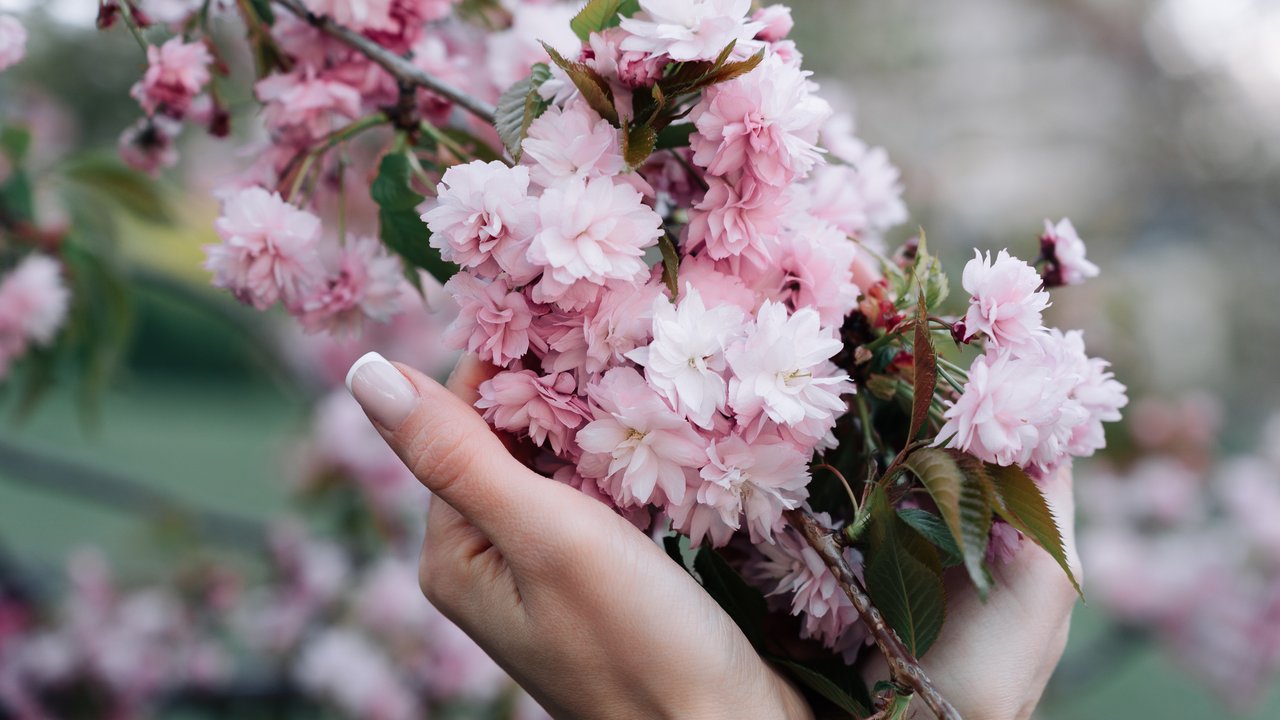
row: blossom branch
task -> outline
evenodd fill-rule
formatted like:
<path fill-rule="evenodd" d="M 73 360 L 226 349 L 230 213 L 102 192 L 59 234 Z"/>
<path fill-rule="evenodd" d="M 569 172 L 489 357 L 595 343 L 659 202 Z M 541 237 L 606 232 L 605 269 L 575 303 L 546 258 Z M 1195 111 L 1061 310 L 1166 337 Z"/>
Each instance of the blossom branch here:
<path fill-rule="evenodd" d="M 887 624 L 879 611 L 858 583 L 842 552 L 842 548 L 835 536 L 823 528 L 810 513 L 798 509 L 787 512 L 789 522 L 802 534 L 810 547 L 816 551 L 833 574 L 873 636 L 890 669 L 892 679 L 916 694 L 940 720 L 961 720 L 959 713 L 939 692 L 898 636 Z"/>
<path fill-rule="evenodd" d="M 299 0 L 273 0 L 279 5 L 322 32 L 342 42 L 385 69 L 401 84 L 424 88 L 453 102 L 478 118 L 490 124 L 494 124 L 496 111 L 493 106 L 466 93 L 426 73 L 401 56 L 388 50 L 376 42 L 349 28 L 337 23 L 328 17 L 314 14 Z"/>

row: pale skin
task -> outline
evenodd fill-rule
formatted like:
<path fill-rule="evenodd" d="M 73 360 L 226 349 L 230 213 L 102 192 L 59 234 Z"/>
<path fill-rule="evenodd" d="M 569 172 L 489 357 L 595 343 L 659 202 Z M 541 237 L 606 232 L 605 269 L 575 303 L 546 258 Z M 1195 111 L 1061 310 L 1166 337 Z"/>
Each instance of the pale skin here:
<path fill-rule="evenodd" d="M 420 569 L 421 588 L 428 599 L 472 637 L 557 719 L 653 718 L 813 718 L 800 693 L 757 653 L 726 613 L 647 536 L 599 502 L 523 466 L 471 406 L 491 369 L 469 358 L 456 369 L 447 389 L 406 365 L 396 365 L 418 392 L 415 408 L 393 432 L 373 423 L 412 471 L 436 496 L 431 504 Z M 996 720 L 1030 717 L 1064 648 L 1075 594 L 1062 571 L 1045 552 L 1026 542 L 1012 563 L 996 570 L 997 587 L 984 605 L 964 582 L 949 582 L 948 618 L 941 637 L 923 661 L 924 669 L 965 718 Z M 1065 472 L 1045 485 L 1073 556 L 1071 478 Z M 928 710 L 916 702 L 912 717 L 929 717 Z"/>

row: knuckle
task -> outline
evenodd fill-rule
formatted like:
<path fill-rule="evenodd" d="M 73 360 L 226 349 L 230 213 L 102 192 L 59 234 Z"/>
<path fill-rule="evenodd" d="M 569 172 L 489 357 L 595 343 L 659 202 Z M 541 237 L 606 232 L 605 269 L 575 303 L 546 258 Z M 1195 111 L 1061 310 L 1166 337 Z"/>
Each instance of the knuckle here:
<path fill-rule="evenodd" d="M 466 434 L 442 423 L 426 423 L 416 433 L 411 445 L 414 451 L 410 469 L 435 494 L 446 495 L 462 479 L 473 464 L 475 459 Z"/>
<path fill-rule="evenodd" d="M 440 562 L 440 557 L 438 553 L 427 551 L 422 556 L 419 569 L 419 587 L 425 598 L 434 606 L 444 612 L 449 603 L 446 590 L 453 585 L 443 577 L 446 571 L 447 565 Z"/>

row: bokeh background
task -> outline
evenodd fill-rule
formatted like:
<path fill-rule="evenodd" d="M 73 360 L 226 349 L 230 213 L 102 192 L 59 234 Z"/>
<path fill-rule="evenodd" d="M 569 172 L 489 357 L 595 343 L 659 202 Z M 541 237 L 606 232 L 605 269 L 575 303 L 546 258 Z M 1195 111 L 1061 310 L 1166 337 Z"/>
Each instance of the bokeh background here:
<path fill-rule="evenodd" d="M 912 223 L 927 229 L 930 245 L 957 267 L 973 247 L 1031 252 L 1045 216 L 1073 218 L 1103 274 L 1100 279 L 1055 293 L 1055 325 L 1085 328 L 1092 354 L 1110 358 L 1133 397 L 1182 409 L 1214 456 L 1266 452 L 1265 426 L 1280 406 L 1275 357 L 1280 345 L 1280 121 L 1280 4 L 1272 0 L 977 0 L 949 4 L 920 0 L 792 0 L 797 42 L 828 94 L 856 112 L 860 136 L 885 147 L 902 170 Z M 165 227 L 127 216 L 112 219 L 123 270 L 137 286 L 124 360 L 93 407 L 86 407 L 74 382 L 60 382 L 34 411 L 24 414 L 13 391 L 0 396 L 0 555 L 43 583 L 56 586 L 69 553 L 86 546 L 102 548 L 122 577 L 141 577 L 180 558 L 195 540 L 179 517 L 210 517 L 223 535 L 235 535 L 238 522 L 263 523 L 289 509 L 293 458 L 316 394 L 274 342 L 280 327 L 208 288 L 199 247 L 213 239 L 210 182 L 239 164 L 206 138 L 193 137 L 179 169 L 162 176 L 177 222 Z M 125 91 L 140 74 L 136 45 L 124 32 L 96 33 L 92 0 L 0 0 L 0 12 L 20 12 L 32 35 L 30 58 L 1 78 L 6 114 L 31 118 L 48 164 L 69 153 L 112 153 L 118 134 L 137 114 Z M 1280 718 L 1280 690 L 1265 676 L 1255 697 L 1228 704 L 1185 648 L 1117 614 L 1104 596 L 1077 610 L 1066 658 L 1037 717 L 1059 720 L 1107 717 L 1223 717 Z M 1077 487 L 1109 482 L 1136 457 L 1130 433 L 1117 432 L 1113 454 L 1078 470 Z M 129 491 L 85 491 L 96 480 Z M 1280 633 L 1280 612 L 1257 642 Z M 1159 474 L 1147 487 L 1156 495 L 1167 491 Z"/>

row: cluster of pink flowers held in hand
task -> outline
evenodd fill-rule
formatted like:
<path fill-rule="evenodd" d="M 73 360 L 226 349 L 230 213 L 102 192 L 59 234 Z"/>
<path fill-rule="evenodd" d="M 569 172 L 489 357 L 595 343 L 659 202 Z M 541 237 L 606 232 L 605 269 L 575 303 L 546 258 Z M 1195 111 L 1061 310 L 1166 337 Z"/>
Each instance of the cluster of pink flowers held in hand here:
<path fill-rule="evenodd" d="M 598 114 L 557 67 L 539 89 L 549 108 L 529 125 L 519 163 L 473 161 L 447 168 L 424 212 L 432 247 L 462 270 L 444 286 L 460 308 L 444 339 L 502 369 L 481 387 L 477 406 L 495 428 L 529 439 L 541 449 L 535 467 L 612 505 L 642 525 L 659 513 L 694 542 L 722 546 L 740 534 L 761 551 L 745 574 L 771 594 L 793 597 L 792 612 L 805 616 L 804 634 L 846 651 L 864 637 L 854 610 L 782 515 L 807 502 L 810 458 L 837 445 L 833 430 L 856 386 L 834 359 L 852 354 L 839 332 L 848 319 L 887 295 L 883 233 L 907 219 L 897 172 L 880 149 L 863 144 L 821 96 L 792 41 L 789 10 L 773 5 L 751 14 L 748 0 L 640 0 L 640 13 L 581 42 L 566 30 L 574 8 L 560 4 L 516 4 L 512 29 L 490 37 L 487 57 L 477 58 L 451 35 L 402 18 L 443 19 L 446 2 L 335 3 L 311 0 L 310 5 L 399 51 L 411 50 L 414 63 L 452 81 L 492 78 L 472 85 L 491 98 L 547 56 L 532 40 L 540 38 L 608 81 L 622 117 L 672 62 L 713 61 L 732 44 L 731 61 L 764 55 L 745 75 L 705 90 L 685 122 L 692 124 L 689 147 L 657 152 L 636 169 L 626 163 L 619 129 Z M 275 191 L 290 157 L 395 95 L 394 82 L 365 59 L 286 16 L 277 20 L 277 41 L 295 60 L 292 70 L 257 83 L 272 141 L 250 180 L 228 193 L 208 263 L 217 283 L 260 310 L 279 302 L 311 329 L 346 329 L 396 313 L 404 283 L 399 262 L 372 238 L 335 238 L 317 212 L 297 206 Z M 1126 396 L 1103 362 L 1086 356 L 1080 333 L 1046 328 L 1041 315 L 1049 303 L 1044 286 L 1077 283 L 1097 273 L 1069 221 L 1045 227 L 1040 270 L 1006 252 L 973 258 L 962 273 L 970 308 L 956 328 L 957 340 L 986 344 L 947 412 L 938 441 L 1001 465 L 1017 464 L 1038 474 L 1103 446 L 1102 422 L 1117 419 Z M 152 67 L 134 92 L 148 113 L 182 116 L 208 79 L 204 50 L 174 40 L 151 54 Z M 675 288 L 665 282 L 659 247 L 666 237 L 678 251 Z M 421 90 L 418 101 L 432 117 L 450 117 L 448 100 Z"/>

